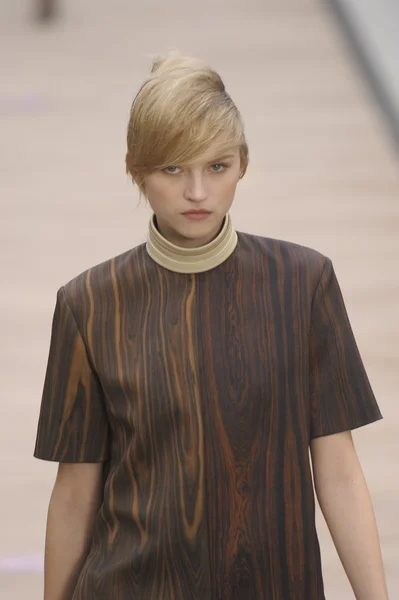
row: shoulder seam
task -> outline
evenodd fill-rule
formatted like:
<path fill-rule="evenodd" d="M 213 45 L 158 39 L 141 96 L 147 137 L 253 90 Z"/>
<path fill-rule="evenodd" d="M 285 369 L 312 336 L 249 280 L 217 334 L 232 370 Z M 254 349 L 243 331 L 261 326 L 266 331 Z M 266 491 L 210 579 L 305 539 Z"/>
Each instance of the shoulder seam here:
<path fill-rule="evenodd" d="M 311 303 L 311 313 L 312 315 L 314 301 L 318 290 L 320 286 L 322 280 L 326 265 L 329 259 L 327 258 L 329 257 L 324 256 L 324 260 L 323 265 L 321 272 L 320 277 L 314 292 Z"/>
<path fill-rule="evenodd" d="M 65 284 L 61 288 L 65 301 L 67 308 L 70 313 L 75 324 L 77 330 L 84 346 L 88 362 L 93 372 L 97 374 L 89 349 L 79 326 L 77 322 L 76 318 L 68 301 L 65 288 Z"/>

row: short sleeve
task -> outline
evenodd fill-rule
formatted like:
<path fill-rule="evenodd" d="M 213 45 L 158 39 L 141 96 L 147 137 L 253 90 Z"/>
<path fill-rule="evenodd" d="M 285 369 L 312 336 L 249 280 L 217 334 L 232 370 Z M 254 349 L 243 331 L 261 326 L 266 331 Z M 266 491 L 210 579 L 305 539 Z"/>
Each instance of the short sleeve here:
<path fill-rule="evenodd" d="M 325 257 L 324 268 L 313 299 L 310 332 L 310 388 L 311 428 L 310 437 L 314 438 L 357 428 L 383 418 L 381 414 L 362 361 L 349 320 L 339 284 L 337 280 L 331 259 Z"/>
<path fill-rule="evenodd" d="M 73 315 L 67 302 L 63 286 L 57 293 L 57 300 L 53 318 L 49 353 L 38 423 L 34 456 L 40 459 L 61 462 L 106 462 L 109 458 L 109 427 L 105 407 L 103 392 L 99 381 L 90 364 L 85 345 Z"/>

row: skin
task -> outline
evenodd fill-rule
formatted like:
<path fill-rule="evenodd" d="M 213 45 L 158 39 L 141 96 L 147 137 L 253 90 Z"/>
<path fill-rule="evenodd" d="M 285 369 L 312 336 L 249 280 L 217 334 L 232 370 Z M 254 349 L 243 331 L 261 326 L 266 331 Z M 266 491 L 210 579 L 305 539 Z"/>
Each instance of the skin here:
<path fill-rule="evenodd" d="M 239 149 L 234 148 L 225 152 L 223 156 L 217 156 L 211 146 L 204 156 L 184 168 L 178 165 L 171 165 L 163 170 L 158 170 L 146 176 L 144 181 L 145 185 L 146 196 L 151 207 L 156 215 L 159 231 L 167 240 L 180 247 L 193 248 L 205 245 L 214 239 L 218 234 L 222 226 L 223 220 L 233 202 L 237 185 L 241 175 L 241 165 Z M 211 211 L 211 215 L 203 221 L 190 221 L 182 213 L 194 209 L 202 209 Z"/>
<path fill-rule="evenodd" d="M 315 489 L 320 506 L 336 548 L 357 600 L 388 600 L 388 593 L 376 521 L 368 487 L 354 445 L 351 431 L 344 432 L 313 439 L 310 446 L 314 477 Z"/>

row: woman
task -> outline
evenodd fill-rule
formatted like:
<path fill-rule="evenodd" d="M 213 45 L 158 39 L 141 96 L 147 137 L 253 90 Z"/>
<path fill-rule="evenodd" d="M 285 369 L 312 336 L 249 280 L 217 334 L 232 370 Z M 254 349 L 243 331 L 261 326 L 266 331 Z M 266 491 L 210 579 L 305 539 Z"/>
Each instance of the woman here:
<path fill-rule="evenodd" d="M 357 599 L 387 599 L 379 542 L 370 498 L 353 445 L 350 430 L 382 418 L 353 335 L 331 260 L 313 249 L 287 242 L 235 231 L 229 212 L 237 185 L 247 169 L 248 151 L 241 117 L 217 73 L 191 57 L 170 56 L 157 62 L 133 102 L 128 129 L 126 167 L 153 210 L 147 242 L 76 277 L 58 291 L 35 452 L 36 457 L 60 463 L 48 514 L 45 568 L 45 599 L 99 600 L 282 599 L 314 600 L 324 598 L 309 449 L 311 454 L 317 496 Z"/>

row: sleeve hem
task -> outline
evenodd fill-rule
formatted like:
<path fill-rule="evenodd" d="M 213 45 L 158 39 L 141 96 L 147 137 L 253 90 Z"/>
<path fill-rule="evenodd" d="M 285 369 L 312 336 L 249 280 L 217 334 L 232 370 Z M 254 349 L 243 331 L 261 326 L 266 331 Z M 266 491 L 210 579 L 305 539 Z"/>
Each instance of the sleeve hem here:
<path fill-rule="evenodd" d="M 351 431 L 359 428 L 379 421 L 383 419 L 383 415 L 379 414 L 368 419 L 359 421 L 355 421 L 349 425 L 334 429 L 323 431 L 325 432 L 315 434 L 310 437 L 310 441 L 318 438 L 336 434 L 341 433 L 345 431 Z"/>
<path fill-rule="evenodd" d="M 69 463 L 73 464 L 94 463 L 107 463 L 110 459 L 106 457 L 102 458 L 91 458 L 75 459 L 63 458 L 55 456 L 55 457 L 43 454 L 33 453 L 33 457 L 39 460 L 56 463 Z"/>

